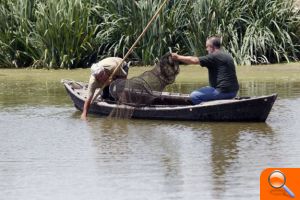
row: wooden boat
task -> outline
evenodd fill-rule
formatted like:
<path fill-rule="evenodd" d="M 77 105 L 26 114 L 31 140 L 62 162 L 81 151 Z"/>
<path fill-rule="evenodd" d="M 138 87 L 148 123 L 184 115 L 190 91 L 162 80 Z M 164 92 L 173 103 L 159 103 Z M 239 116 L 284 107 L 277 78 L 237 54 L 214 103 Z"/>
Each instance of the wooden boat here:
<path fill-rule="evenodd" d="M 191 105 L 188 100 L 190 95 L 176 93 L 162 92 L 152 106 L 135 107 L 130 105 L 118 105 L 114 102 L 109 101 L 105 101 L 99 98 L 95 100 L 90 107 L 89 112 L 90 113 L 103 116 L 108 116 L 114 109 L 118 109 L 118 111 L 126 111 L 130 110 L 132 119 L 133 118 L 175 120 L 210 121 L 223 121 L 246 122 L 265 122 L 277 97 L 277 94 L 267 95 L 269 96 L 251 97 L 242 97 L 226 100 L 218 100 L 206 102 L 196 105 Z M 82 111 L 87 92 L 87 84 L 70 80 L 62 80 L 62 81 L 76 108 Z"/>

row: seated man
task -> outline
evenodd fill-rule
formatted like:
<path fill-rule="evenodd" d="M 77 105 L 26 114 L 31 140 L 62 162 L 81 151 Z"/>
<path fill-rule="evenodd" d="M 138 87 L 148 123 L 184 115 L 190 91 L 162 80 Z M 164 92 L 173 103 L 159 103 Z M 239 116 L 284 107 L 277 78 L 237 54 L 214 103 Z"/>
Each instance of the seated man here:
<path fill-rule="evenodd" d="M 239 89 L 239 86 L 236 74 L 235 66 L 232 56 L 221 50 L 221 38 L 214 36 L 207 39 L 206 44 L 206 49 L 208 52 L 208 56 L 203 56 L 199 58 L 194 56 L 184 56 L 173 53 L 172 56 L 173 60 L 180 61 L 187 64 L 199 64 L 204 67 L 208 67 L 209 81 L 210 85 L 193 91 L 190 95 L 191 100 L 193 104 L 198 104 L 204 101 L 216 100 L 221 99 L 230 99 L 236 96 Z"/>
<path fill-rule="evenodd" d="M 104 87 L 102 93 L 102 98 L 104 99 L 108 99 L 112 100 L 112 98 L 109 93 L 109 86 L 110 82 L 119 78 L 127 78 L 128 70 L 128 66 L 126 62 L 124 61 L 122 65 L 116 72 L 112 78 L 112 80 L 108 80 L 111 75 L 116 68 L 122 62 L 122 58 L 116 57 L 108 57 L 96 63 L 91 66 L 91 75 L 89 80 L 88 89 L 88 96 L 86 100 L 85 101 L 83 111 L 81 117 L 81 119 L 85 120 L 87 118 L 87 114 L 92 100 L 93 100 L 94 94 L 97 88 L 102 88 L 106 83 L 106 85 L 105 89 Z"/>

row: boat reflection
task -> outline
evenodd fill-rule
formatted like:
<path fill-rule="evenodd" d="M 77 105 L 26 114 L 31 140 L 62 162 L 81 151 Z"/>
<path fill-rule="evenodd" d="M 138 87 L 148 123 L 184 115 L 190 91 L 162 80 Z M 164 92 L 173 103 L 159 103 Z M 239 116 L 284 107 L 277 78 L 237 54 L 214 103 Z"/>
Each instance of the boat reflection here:
<path fill-rule="evenodd" d="M 198 188 L 203 187 L 200 183 L 206 181 L 206 187 L 210 187 L 214 191 L 212 195 L 214 199 L 219 199 L 226 189 L 226 185 L 229 181 L 228 177 L 234 168 L 238 168 L 240 160 L 246 163 L 244 156 L 247 156 L 245 147 L 253 149 L 251 154 L 259 155 L 260 148 L 254 149 L 261 143 L 273 143 L 275 133 L 272 128 L 266 123 L 205 123 L 173 121 L 139 120 L 126 120 L 103 118 L 96 118 L 88 122 L 90 128 L 92 141 L 97 153 L 96 160 L 99 171 L 105 171 L 115 178 L 126 176 L 129 182 L 133 179 L 145 180 L 149 181 L 150 175 L 152 180 L 163 187 L 164 191 L 168 193 L 181 193 L 188 187 Z"/>

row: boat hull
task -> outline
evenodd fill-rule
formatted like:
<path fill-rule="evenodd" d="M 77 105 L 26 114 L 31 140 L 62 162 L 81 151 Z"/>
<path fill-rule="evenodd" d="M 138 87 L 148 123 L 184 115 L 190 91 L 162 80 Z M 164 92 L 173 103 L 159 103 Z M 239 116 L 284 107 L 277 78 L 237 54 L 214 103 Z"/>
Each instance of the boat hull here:
<path fill-rule="evenodd" d="M 161 105 L 141 107 L 136 107 L 125 105 L 117 105 L 101 101 L 95 102 L 90 106 L 89 113 L 104 116 L 110 115 L 112 111 L 122 113 L 130 113 L 130 118 L 147 119 L 172 120 L 206 121 L 221 121 L 244 122 L 265 122 L 277 97 L 276 94 L 266 96 L 226 100 L 220 100 L 207 102 L 196 105 Z M 77 109 L 82 110 L 84 103 L 84 96 L 73 87 L 70 81 L 63 81 L 64 85 L 74 104 Z"/>

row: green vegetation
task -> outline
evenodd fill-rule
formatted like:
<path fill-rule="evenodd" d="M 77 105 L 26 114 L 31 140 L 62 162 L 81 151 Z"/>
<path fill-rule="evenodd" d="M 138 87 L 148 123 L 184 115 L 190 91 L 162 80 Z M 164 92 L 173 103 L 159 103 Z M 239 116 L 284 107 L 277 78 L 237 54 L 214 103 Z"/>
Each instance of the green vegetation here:
<path fill-rule="evenodd" d="M 1 18 L 0 23 L 0 66 L 13 67 L 21 67 L 32 66 L 36 68 L 42 67 L 51 68 L 72 68 L 78 66 L 85 66 L 90 64 L 91 58 L 97 51 L 95 40 L 95 33 L 98 27 L 97 25 L 100 19 L 98 15 L 98 7 L 93 7 L 91 2 L 78 0 L 50 0 L 46 1 L 40 0 L 0 0 L 0 14 Z"/>
<path fill-rule="evenodd" d="M 23 0 L 0 0 L 0 67 L 26 67 L 31 66 L 35 68 L 63 68 L 67 69 L 90 66 L 94 62 L 104 57 L 111 56 L 123 56 L 127 51 L 141 32 L 162 2 L 162 0 L 142 0 L 136 1 L 128 0 Z M 300 59 L 300 11 L 296 9 L 294 0 L 206 0 L 170 0 L 168 4 L 135 49 L 130 58 L 143 64 L 152 64 L 155 58 L 160 56 L 167 52 L 169 47 L 183 54 L 196 55 L 205 55 L 205 41 L 208 36 L 217 34 L 222 36 L 225 49 L 232 54 L 237 64 L 245 65 L 265 63 L 274 63 L 294 61 Z"/>
<path fill-rule="evenodd" d="M 29 68 L 27 69 L 0 69 L 0 81 L 6 82 L 7 81 L 17 81 L 22 80 L 30 82 L 33 81 L 39 81 L 43 82 L 47 81 L 54 82 L 58 82 L 62 79 L 71 79 L 79 81 L 88 82 L 90 71 L 89 69 L 84 69 L 80 68 L 72 70 L 56 70 L 34 69 Z M 291 63 L 287 64 L 264 65 L 250 66 L 237 66 L 237 73 L 239 81 L 243 81 L 260 80 L 264 81 L 271 80 L 287 80 L 300 81 L 300 63 Z M 188 65 L 180 65 L 180 72 L 176 79 L 176 83 L 207 83 L 208 81 L 207 69 L 199 66 Z M 132 77 L 137 76 L 150 69 L 149 67 L 135 67 L 130 69 L 128 78 Z"/>

